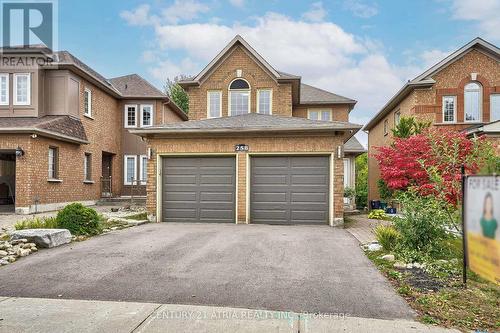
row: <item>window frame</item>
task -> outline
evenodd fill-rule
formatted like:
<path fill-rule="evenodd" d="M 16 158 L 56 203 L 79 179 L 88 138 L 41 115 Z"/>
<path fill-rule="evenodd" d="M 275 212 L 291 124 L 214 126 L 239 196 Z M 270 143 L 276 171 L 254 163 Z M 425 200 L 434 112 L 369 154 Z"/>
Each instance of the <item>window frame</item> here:
<path fill-rule="evenodd" d="M 0 73 L 0 78 L 6 78 L 6 100 L 7 101 L 3 102 L 1 100 L 0 98 L 0 104 L 2 106 L 8 106 L 10 103 L 10 77 L 9 73 Z M 0 92 L 0 96 L 1 98 L 1 90 Z"/>
<path fill-rule="evenodd" d="M 388 130 L 389 125 L 388 123 L 388 119 L 386 119 L 388 118 L 384 119 L 383 124 L 383 131 L 385 137 L 386 135 L 387 137 L 388 133 L 389 128 Z"/>
<path fill-rule="evenodd" d="M 137 155 L 124 155 L 124 185 L 134 185 L 134 180 L 137 181 Z M 134 161 L 133 178 L 132 182 L 128 182 L 127 175 L 128 174 L 127 163 L 128 158 L 132 158 Z"/>
<path fill-rule="evenodd" d="M 262 89 L 257 89 L 257 100 L 256 102 L 257 106 L 257 110 L 256 108 L 257 113 L 262 114 L 273 115 L 272 110 L 273 102 L 272 104 L 273 98 L 273 89 L 271 88 L 260 88 Z M 260 93 L 263 91 L 269 91 L 269 113 L 261 113 L 260 110 Z"/>
<path fill-rule="evenodd" d="M 18 106 L 27 106 L 31 105 L 31 73 L 14 73 L 13 76 L 13 105 Z M 18 78 L 23 76 L 27 76 L 27 101 L 25 102 L 19 102 L 18 100 L 17 87 L 18 82 Z"/>
<path fill-rule="evenodd" d="M 83 102 L 84 108 L 84 116 L 89 117 L 87 118 L 92 118 L 92 90 L 89 88 L 85 87 L 84 90 L 84 104 Z M 88 104 L 88 110 L 86 110 L 85 101 L 87 95 L 88 93 L 88 101 L 87 106 Z"/>
<path fill-rule="evenodd" d="M 471 81 L 466 84 L 465 84 L 463 92 L 464 99 L 463 100 L 463 119 L 465 123 L 478 123 L 482 122 L 483 116 L 483 88 L 482 84 L 476 81 Z M 467 120 L 466 99 L 466 93 L 469 91 L 471 92 L 475 90 L 471 90 L 473 89 L 468 90 L 467 87 L 469 85 L 473 83 L 479 86 L 478 110 L 478 118 L 480 119 L 471 120 Z"/>
<path fill-rule="evenodd" d="M 333 119 L 333 112 L 331 108 L 309 108 L 311 109 L 307 109 L 307 119 L 311 120 L 315 120 L 311 118 L 311 113 L 316 112 L 318 112 L 318 119 L 316 119 L 318 121 L 332 121 Z M 330 119 L 326 120 L 321 119 L 321 114 L 324 112 L 328 112 L 329 114 L 329 118 Z"/>
<path fill-rule="evenodd" d="M 49 146 L 48 151 L 48 180 L 51 181 L 55 181 L 59 180 L 59 148 L 55 146 Z M 53 163 L 52 175 L 51 173 L 50 167 L 51 159 L 50 152 L 53 151 L 54 153 L 52 157 L 53 158 L 52 165 Z"/>
<path fill-rule="evenodd" d="M 207 119 L 210 119 L 222 117 L 222 90 L 207 90 Z M 211 97 L 211 93 L 218 93 L 219 97 L 219 109 L 218 114 L 220 114 L 216 117 L 212 117 L 210 113 Z"/>
<path fill-rule="evenodd" d="M 152 104 L 141 104 L 140 107 L 140 113 L 139 111 L 140 119 L 140 127 L 149 127 L 153 126 L 154 122 L 154 105 Z M 150 118 L 151 124 L 147 125 L 144 124 L 144 117 L 143 119 L 144 111 L 144 107 L 150 107 L 151 109 L 151 116 Z M 137 114 L 137 109 L 136 112 Z M 136 122 L 137 124 L 137 119 Z"/>
<path fill-rule="evenodd" d="M 89 183 L 87 182 L 92 182 L 92 154 L 87 152 L 85 153 L 84 154 L 84 179 L 83 181 Z"/>
<path fill-rule="evenodd" d="M 398 109 L 399 110 L 395 111 L 394 116 L 394 123 L 396 127 L 399 123 L 401 118 L 401 111 Z"/>
<path fill-rule="evenodd" d="M 455 95 L 443 95 L 442 98 L 442 123 L 451 124 L 456 123 L 457 121 L 457 96 Z M 449 98 L 453 99 L 453 106 L 454 104 L 453 113 L 453 121 L 446 121 L 445 116 L 446 107 L 445 100 L 445 99 Z"/>
<path fill-rule="evenodd" d="M 136 104 L 125 104 L 124 109 L 124 128 L 137 128 L 137 109 L 138 105 Z M 134 125 L 129 125 L 128 122 L 128 108 L 130 107 L 134 107 L 135 111 Z"/>
<path fill-rule="evenodd" d="M 248 107 L 247 114 L 252 112 L 251 111 L 251 87 L 250 83 L 246 80 L 242 78 L 239 77 L 234 79 L 229 83 L 228 88 L 228 114 L 229 116 L 233 116 L 231 100 L 232 94 L 234 92 L 248 92 L 248 99 L 247 97 L 248 103 Z M 242 80 L 246 82 L 250 88 L 246 89 L 231 89 L 230 87 L 235 80 Z"/>
<path fill-rule="evenodd" d="M 147 155 L 140 155 L 139 158 L 140 163 L 139 164 L 140 183 L 142 185 L 146 185 L 147 183 L 147 160 L 148 160 Z M 144 169 L 143 164 L 143 159 L 144 161 L 145 159 L 146 163 L 145 169 Z M 145 179 L 142 178 L 144 170 L 146 173 L 145 175 L 146 177 Z"/>
<path fill-rule="evenodd" d="M 491 93 L 490 96 L 490 122 L 500 120 L 500 93 Z M 498 119 L 493 119 L 493 100 L 494 96 L 497 100 L 498 98 Z"/>

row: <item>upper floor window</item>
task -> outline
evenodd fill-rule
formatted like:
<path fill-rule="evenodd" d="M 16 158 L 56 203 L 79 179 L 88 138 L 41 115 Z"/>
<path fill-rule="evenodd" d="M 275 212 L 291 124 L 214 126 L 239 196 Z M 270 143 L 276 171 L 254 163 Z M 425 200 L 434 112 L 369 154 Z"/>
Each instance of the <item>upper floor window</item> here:
<path fill-rule="evenodd" d="M 471 82 L 466 85 L 464 89 L 464 113 L 465 115 L 464 120 L 467 122 L 476 122 L 481 121 L 482 101 L 482 92 L 481 85 L 475 82 Z"/>
<path fill-rule="evenodd" d="M 330 121 L 332 120 L 332 110 L 308 110 L 308 118 L 311 120 Z"/>
<path fill-rule="evenodd" d="M 264 114 L 272 114 L 272 90 L 270 89 L 259 89 L 257 93 L 257 113 Z"/>
<path fill-rule="evenodd" d="M 84 115 L 90 117 L 92 117 L 92 93 L 90 89 L 86 88 L 84 90 Z"/>
<path fill-rule="evenodd" d="M 125 105 L 125 128 L 128 128 L 137 127 L 137 114 L 136 116 L 137 110 L 137 105 Z"/>
<path fill-rule="evenodd" d="M 5 73 L 6 74 L 0 74 L 0 105 L 8 105 L 9 103 L 9 74 Z"/>
<path fill-rule="evenodd" d="M 153 105 L 141 105 L 141 127 L 153 126 Z"/>
<path fill-rule="evenodd" d="M 456 112 L 456 96 L 443 96 L 442 101 L 443 122 L 446 123 L 451 123 L 455 122 Z"/>
<path fill-rule="evenodd" d="M 396 127 L 399 123 L 401 118 L 401 113 L 399 110 L 395 112 L 394 117 L 394 121 Z"/>
<path fill-rule="evenodd" d="M 490 97 L 490 121 L 495 121 L 500 120 L 500 94 L 491 94 Z"/>
<path fill-rule="evenodd" d="M 383 130 L 384 136 L 388 134 L 388 119 L 385 119 L 383 125 Z"/>
<path fill-rule="evenodd" d="M 222 102 L 221 104 L 222 96 L 222 92 L 220 91 L 208 91 L 207 96 L 208 118 L 214 118 L 221 117 L 222 109 Z"/>
<path fill-rule="evenodd" d="M 240 79 L 236 79 L 230 84 L 229 91 L 229 105 L 230 103 L 229 115 L 233 116 L 245 114 L 250 113 L 250 87 L 247 81 Z"/>
<path fill-rule="evenodd" d="M 31 101 L 31 75 L 28 73 L 14 73 L 14 105 L 30 105 Z"/>

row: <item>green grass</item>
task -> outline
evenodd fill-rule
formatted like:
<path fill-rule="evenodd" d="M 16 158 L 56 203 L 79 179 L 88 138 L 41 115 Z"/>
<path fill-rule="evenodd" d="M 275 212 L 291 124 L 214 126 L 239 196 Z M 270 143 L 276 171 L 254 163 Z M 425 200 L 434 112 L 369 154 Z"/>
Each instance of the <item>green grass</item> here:
<path fill-rule="evenodd" d="M 446 283 L 446 287 L 436 291 L 422 291 L 409 285 L 405 280 L 409 273 L 399 271 L 393 268 L 393 263 L 380 259 L 380 256 L 384 254 L 381 250 L 377 252 L 367 252 L 366 254 L 391 282 L 398 293 L 407 300 L 411 307 L 418 312 L 420 321 L 426 324 L 437 324 L 447 327 L 453 327 L 464 331 L 475 330 L 492 332 L 500 330 L 500 287 L 481 278 L 472 272 L 468 272 L 468 285 L 465 289 L 461 282 L 460 270 L 450 269 L 446 275 L 441 271 L 430 271 L 433 277 Z"/>
<path fill-rule="evenodd" d="M 55 229 L 59 228 L 59 226 L 55 217 L 34 217 L 32 218 L 27 219 L 20 221 L 18 221 L 14 226 L 15 230 L 34 229 Z"/>
<path fill-rule="evenodd" d="M 141 212 L 143 213 L 133 214 L 135 215 L 126 216 L 125 219 L 140 220 L 147 220 L 147 212 Z"/>

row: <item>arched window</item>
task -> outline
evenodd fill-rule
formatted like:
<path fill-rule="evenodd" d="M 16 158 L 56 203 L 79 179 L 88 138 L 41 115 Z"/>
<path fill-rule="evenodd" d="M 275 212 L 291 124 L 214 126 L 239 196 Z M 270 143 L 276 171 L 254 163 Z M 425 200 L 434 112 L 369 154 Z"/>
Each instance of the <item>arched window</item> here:
<path fill-rule="evenodd" d="M 240 79 L 236 79 L 230 83 L 229 90 L 229 115 L 233 116 L 238 115 L 246 114 L 250 112 L 250 86 L 246 80 Z"/>
<path fill-rule="evenodd" d="M 476 82 L 471 82 L 464 86 L 464 120 L 467 122 L 477 122 L 481 121 L 482 111 L 482 88 L 480 84 Z"/>

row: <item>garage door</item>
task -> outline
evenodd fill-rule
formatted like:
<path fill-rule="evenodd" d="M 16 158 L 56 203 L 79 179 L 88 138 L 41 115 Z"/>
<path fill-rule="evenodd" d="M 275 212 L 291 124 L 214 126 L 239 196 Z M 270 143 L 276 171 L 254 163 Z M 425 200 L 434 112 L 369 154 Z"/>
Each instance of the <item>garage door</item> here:
<path fill-rule="evenodd" d="M 251 157 L 251 195 L 250 200 L 251 222 L 256 223 L 285 224 L 328 223 L 329 211 L 329 156 L 268 156 L 264 157 Z"/>
<path fill-rule="evenodd" d="M 235 190 L 236 180 L 235 157 L 168 157 L 162 159 L 162 220 L 166 222 L 235 222 Z"/>

